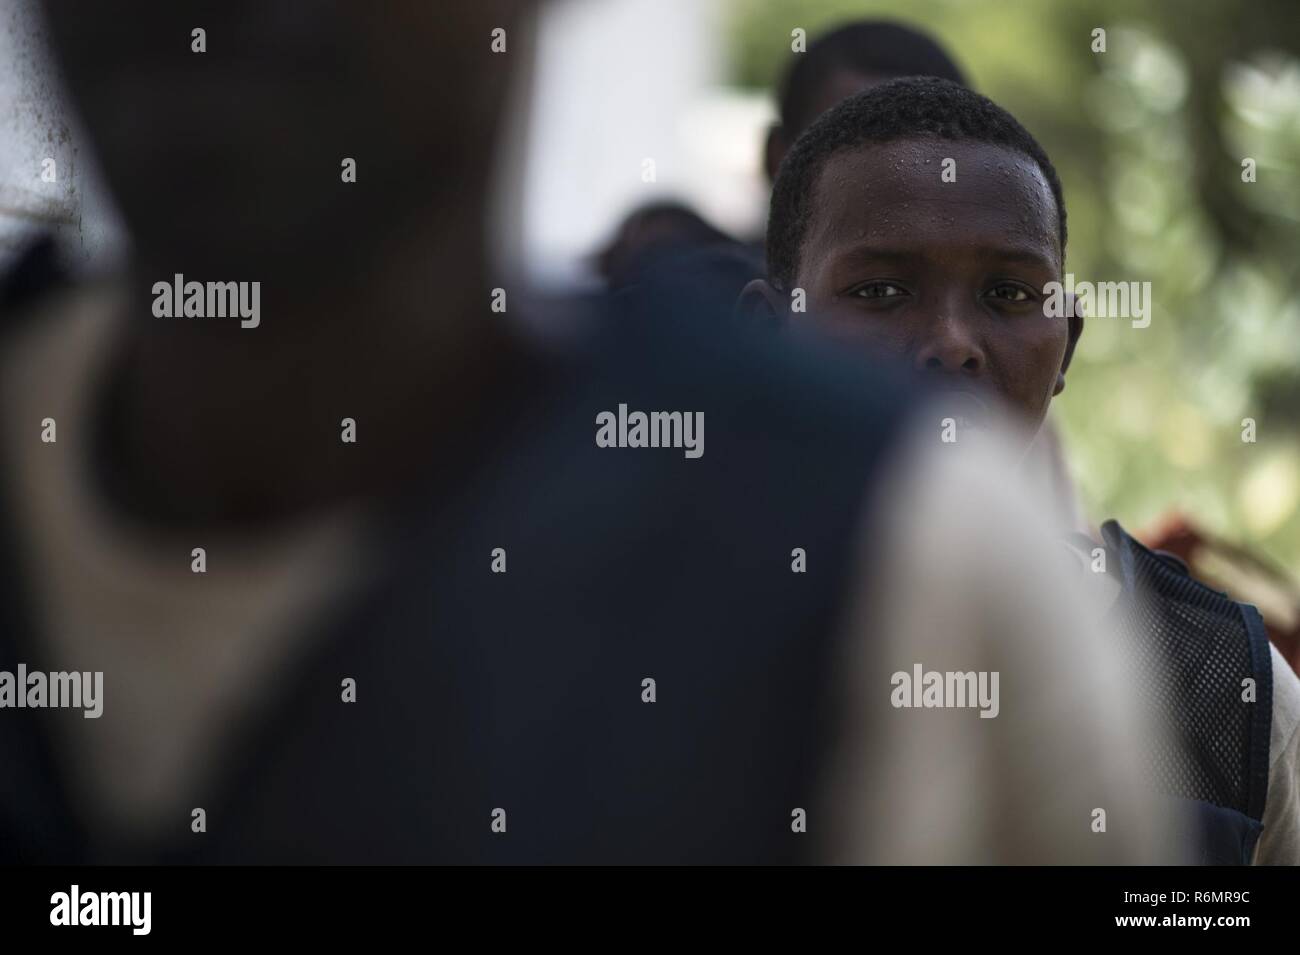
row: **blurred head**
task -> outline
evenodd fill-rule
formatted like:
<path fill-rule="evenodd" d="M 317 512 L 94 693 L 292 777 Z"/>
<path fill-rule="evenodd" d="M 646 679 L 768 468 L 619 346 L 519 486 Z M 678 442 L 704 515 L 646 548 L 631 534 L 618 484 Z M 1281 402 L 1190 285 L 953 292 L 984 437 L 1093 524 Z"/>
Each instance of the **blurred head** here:
<path fill-rule="evenodd" d="M 965 77 L 950 56 L 934 39 L 917 29 L 886 21 L 864 20 L 849 23 L 817 38 L 803 54 L 795 54 L 778 88 L 778 122 L 770 128 L 764 161 L 770 181 L 775 181 L 781 161 L 800 134 L 817 118 L 847 97 L 894 78 L 909 76 L 935 76 L 966 85 Z"/>
<path fill-rule="evenodd" d="M 711 225 L 686 205 L 672 201 L 657 201 L 637 208 L 622 221 L 613 240 L 597 255 L 597 269 L 611 288 L 619 288 L 635 281 L 641 270 L 659 255 L 685 248 L 696 249 L 730 242 L 728 236 Z"/>
<path fill-rule="evenodd" d="M 450 196 L 467 196 L 484 180 L 508 72 L 525 45 L 512 30 L 527 0 L 486 0 L 452 5 L 413 0 L 360 3 L 349 0 L 232 0 L 195 4 L 127 0 L 113 3 L 43 0 L 48 29 L 69 90 L 89 132 L 114 194 L 141 251 L 162 250 L 179 271 L 264 263 L 319 271 L 322 259 L 341 267 L 367 253 L 369 237 L 431 213 Z M 345 185 L 340 179 L 343 158 L 357 160 L 357 184 Z M 509 53 L 491 52 L 491 30 L 506 28 Z M 206 53 L 193 51 L 193 30 L 205 30 Z"/>
<path fill-rule="evenodd" d="M 1061 279 L 1066 239 L 1065 211 L 1057 174 L 1041 147 L 1012 116 L 982 96 L 942 79 L 913 78 L 893 81 L 846 100 L 814 123 L 791 151 L 774 186 L 767 233 L 768 280 L 751 282 L 742 294 L 741 309 L 791 322 L 809 322 L 846 344 L 903 358 L 917 373 L 970 400 L 962 413 L 977 419 L 991 402 L 1001 404 L 1033 429 L 1041 424 L 1051 397 L 1060 392 L 1083 321 L 1044 316 L 1045 285 Z M 806 294 L 806 312 L 792 311 L 792 288 Z"/>

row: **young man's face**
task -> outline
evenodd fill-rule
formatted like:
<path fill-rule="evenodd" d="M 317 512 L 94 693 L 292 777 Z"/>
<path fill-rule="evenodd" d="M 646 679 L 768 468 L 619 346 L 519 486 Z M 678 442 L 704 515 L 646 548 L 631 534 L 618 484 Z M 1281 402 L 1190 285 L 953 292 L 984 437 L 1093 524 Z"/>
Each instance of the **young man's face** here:
<path fill-rule="evenodd" d="M 1062 262 L 1056 205 L 1044 176 L 1027 156 L 998 146 L 926 138 L 848 150 L 830 158 L 818 179 L 795 286 L 807 292 L 807 311 L 790 318 L 812 321 L 834 337 L 865 348 L 884 349 L 954 389 L 975 395 L 962 412 L 979 418 L 982 396 L 995 395 L 1034 429 L 1041 423 L 1051 397 L 1064 388 L 1064 371 L 1082 323 L 1043 315 L 1044 285 L 1061 279 Z M 955 181 L 944 181 L 945 159 L 955 160 Z"/>

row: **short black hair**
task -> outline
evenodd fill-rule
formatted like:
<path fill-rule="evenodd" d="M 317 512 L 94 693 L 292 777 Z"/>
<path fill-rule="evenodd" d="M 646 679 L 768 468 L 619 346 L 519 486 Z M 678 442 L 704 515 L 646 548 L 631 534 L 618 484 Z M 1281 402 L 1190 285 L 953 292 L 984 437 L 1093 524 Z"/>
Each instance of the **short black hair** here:
<path fill-rule="evenodd" d="M 883 20 L 862 20 L 845 24 L 817 38 L 804 53 L 795 54 L 779 86 L 778 101 L 779 119 L 788 139 L 792 141 L 817 118 L 813 111 L 818 91 L 835 73 L 844 70 L 885 79 L 908 76 L 935 76 L 967 86 L 964 74 L 942 46 L 930 36 L 914 28 Z"/>
<path fill-rule="evenodd" d="M 790 288 L 798 272 L 800 256 L 820 171 L 834 154 L 859 146 L 930 137 L 997 145 L 1022 153 L 1035 162 L 1046 179 L 1056 203 L 1062 256 L 1066 245 L 1066 210 L 1057 172 L 1041 146 L 1013 116 L 987 98 L 953 82 L 928 76 L 895 79 L 850 97 L 820 117 L 795 143 L 782 163 L 773 187 L 766 238 L 769 277 L 779 288 Z"/>

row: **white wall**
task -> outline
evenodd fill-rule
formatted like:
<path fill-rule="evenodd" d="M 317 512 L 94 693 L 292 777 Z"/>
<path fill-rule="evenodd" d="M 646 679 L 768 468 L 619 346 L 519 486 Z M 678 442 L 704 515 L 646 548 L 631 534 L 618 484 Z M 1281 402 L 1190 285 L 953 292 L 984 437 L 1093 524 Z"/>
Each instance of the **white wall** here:
<path fill-rule="evenodd" d="M 747 235 L 762 230 L 765 196 L 759 161 L 761 136 L 772 113 L 766 99 L 722 89 L 726 68 L 719 0 L 557 0 L 548 5 L 538 38 L 536 72 L 529 102 L 531 112 L 519 221 L 523 257 L 531 278 L 543 287 L 581 279 L 587 272 L 586 258 L 610 235 L 626 213 L 650 199 L 669 197 L 685 199 L 718 226 Z M 643 160 L 654 159 L 657 182 L 642 182 Z"/>
<path fill-rule="evenodd" d="M 32 0 L 0 0 L 0 262 L 6 260 L 33 231 L 55 231 L 72 263 L 88 267 L 109 266 L 122 236 L 116 215 L 93 168 L 84 137 L 55 84 L 46 54 L 42 28 Z M 56 182 L 42 181 L 44 159 L 54 159 Z"/>

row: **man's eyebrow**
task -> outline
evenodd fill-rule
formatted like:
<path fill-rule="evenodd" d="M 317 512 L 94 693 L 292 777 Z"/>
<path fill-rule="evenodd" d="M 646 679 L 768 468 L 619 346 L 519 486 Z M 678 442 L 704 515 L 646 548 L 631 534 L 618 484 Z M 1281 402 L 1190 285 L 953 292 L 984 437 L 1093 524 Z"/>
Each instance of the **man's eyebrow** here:
<path fill-rule="evenodd" d="M 1001 249 L 988 249 L 988 256 L 1003 262 L 1053 269 L 1056 264 L 1051 257 L 1038 250 L 1013 248 Z"/>
<path fill-rule="evenodd" d="M 918 259 L 939 258 L 945 255 L 944 248 L 927 245 L 910 248 L 898 248 L 872 245 L 868 242 L 857 242 L 835 250 L 832 254 L 835 259 L 844 262 L 912 262 Z M 980 248 L 979 253 L 983 258 L 1001 263 L 1023 265 L 1054 270 L 1056 264 L 1051 255 L 1037 249 L 1021 247 L 1003 247 L 988 246 Z"/>
<path fill-rule="evenodd" d="M 868 243 L 854 243 L 836 250 L 839 257 L 846 259 L 902 261 L 913 260 L 926 254 L 926 249 L 896 249 L 874 246 Z"/>

